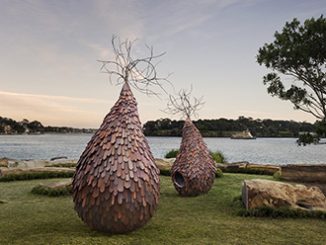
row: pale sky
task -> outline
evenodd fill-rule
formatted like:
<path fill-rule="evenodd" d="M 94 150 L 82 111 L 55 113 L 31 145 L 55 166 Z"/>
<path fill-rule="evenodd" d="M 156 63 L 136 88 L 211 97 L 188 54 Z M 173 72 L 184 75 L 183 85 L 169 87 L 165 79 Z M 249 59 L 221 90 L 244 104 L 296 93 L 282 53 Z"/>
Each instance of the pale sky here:
<path fill-rule="evenodd" d="M 172 72 L 170 79 L 176 89 L 193 87 L 193 95 L 203 96 L 206 103 L 199 113 L 199 118 L 207 119 L 222 118 L 237 118 L 242 115 L 262 119 L 266 118 L 315 122 L 314 118 L 306 113 L 294 110 L 291 103 L 274 98 L 267 94 L 266 88 L 262 83 L 262 76 L 268 71 L 263 67 L 259 66 L 255 58 L 260 47 L 267 42 L 271 42 L 275 31 L 281 30 L 285 23 L 296 17 L 301 21 L 307 18 L 316 17 L 326 13 L 326 0 L 148 0 L 106 0 L 100 1 L 78 0 L 0 0 L 0 116 L 10 117 L 16 120 L 28 119 L 41 121 L 44 125 L 56 125 L 80 127 L 98 127 L 118 97 L 121 87 L 110 85 L 107 75 L 99 72 L 100 65 L 96 60 L 110 58 L 112 53 L 110 43 L 113 34 L 123 38 L 138 39 L 135 48 L 136 53 L 142 54 L 145 43 L 152 45 L 157 52 L 167 51 L 157 71 L 163 76 Z M 134 91 L 139 107 L 141 121 L 153 120 L 170 116 L 162 112 L 166 104 L 166 98 L 149 97 Z"/>

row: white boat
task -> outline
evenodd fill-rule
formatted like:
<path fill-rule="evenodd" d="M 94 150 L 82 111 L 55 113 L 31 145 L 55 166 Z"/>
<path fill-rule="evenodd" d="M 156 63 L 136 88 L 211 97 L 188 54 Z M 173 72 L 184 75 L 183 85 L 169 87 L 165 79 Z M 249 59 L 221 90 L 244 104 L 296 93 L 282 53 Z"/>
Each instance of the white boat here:
<path fill-rule="evenodd" d="M 256 139 L 251 133 L 248 128 L 247 130 L 245 130 L 241 132 L 236 133 L 231 136 L 231 139 Z"/>

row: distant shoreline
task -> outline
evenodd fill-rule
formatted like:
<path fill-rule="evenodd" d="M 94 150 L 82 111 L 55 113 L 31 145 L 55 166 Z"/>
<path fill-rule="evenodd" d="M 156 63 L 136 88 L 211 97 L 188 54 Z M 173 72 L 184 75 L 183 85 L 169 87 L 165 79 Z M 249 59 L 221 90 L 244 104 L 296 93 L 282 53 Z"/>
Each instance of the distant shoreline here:
<path fill-rule="evenodd" d="M 310 123 L 304 122 L 287 121 L 285 120 L 257 119 L 242 117 L 237 118 L 239 119 L 227 119 L 223 118 L 217 119 L 201 119 L 192 121 L 200 131 L 203 137 L 221 138 L 228 137 L 243 131 L 248 131 L 256 138 L 297 138 L 301 132 L 315 132 L 315 125 Z M 10 118 L 0 117 L 0 135 L 30 135 L 53 134 L 90 134 L 95 133 L 97 129 L 91 128 L 77 128 L 61 126 L 44 126 L 40 121 L 28 121 L 26 118 L 21 121 L 16 121 Z M 181 137 L 184 120 L 173 120 L 166 118 L 152 121 L 147 121 L 143 126 L 143 131 L 145 136 L 166 137 Z"/>
<path fill-rule="evenodd" d="M 79 135 L 93 135 L 94 133 L 70 133 L 60 133 L 44 132 L 46 133 L 36 134 L 9 134 L 0 134 L 0 138 L 2 136 L 35 136 L 54 135 L 69 135 L 73 136 L 74 135 L 78 136 Z M 297 137 L 291 137 L 271 136 L 266 136 L 264 137 L 258 137 L 255 139 L 297 139 Z M 155 138 L 182 138 L 182 136 L 155 136 L 150 135 L 150 136 L 145 135 L 146 137 Z M 203 138 L 211 138 L 232 139 L 230 138 L 231 137 L 222 136 L 203 136 Z M 326 144 L 326 138 L 321 138 L 321 142 L 318 144 Z M 231 140 L 236 141 L 244 141 L 246 140 L 240 139 L 233 139 Z"/>

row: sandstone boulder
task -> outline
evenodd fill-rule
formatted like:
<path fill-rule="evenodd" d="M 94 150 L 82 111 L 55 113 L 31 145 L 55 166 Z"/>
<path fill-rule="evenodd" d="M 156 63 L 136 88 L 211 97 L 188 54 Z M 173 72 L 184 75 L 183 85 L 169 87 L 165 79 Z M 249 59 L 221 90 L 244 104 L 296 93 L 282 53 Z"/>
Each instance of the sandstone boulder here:
<path fill-rule="evenodd" d="M 40 184 L 34 187 L 31 192 L 34 194 L 44 195 L 49 196 L 59 196 L 68 195 L 71 193 L 72 189 L 72 179 L 64 181 L 50 183 L 42 184 Z"/>
<path fill-rule="evenodd" d="M 52 172 L 61 172 L 74 173 L 75 171 L 75 170 L 70 168 L 56 167 L 41 167 L 37 168 L 18 168 L 6 169 L 2 168 L 2 176 L 8 175 L 11 174 L 29 173 L 33 173 Z"/>
<path fill-rule="evenodd" d="M 60 160 L 55 160 L 51 161 L 44 166 L 47 167 L 64 167 L 75 168 L 77 165 L 77 161 L 79 160 L 73 159 L 58 159 Z"/>
<path fill-rule="evenodd" d="M 246 164 L 244 167 L 248 169 L 252 169 L 263 170 L 267 172 L 271 172 L 269 173 L 273 174 L 281 169 L 280 168 L 279 166 L 278 166 L 266 164 L 252 164 L 248 163 L 250 164 Z"/>
<path fill-rule="evenodd" d="M 301 183 L 304 184 L 306 186 L 310 187 L 315 186 L 319 187 L 319 188 L 324 194 L 326 197 L 326 183 Z"/>
<path fill-rule="evenodd" d="M 312 165 L 302 165 L 296 164 L 298 165 L 287 165 L 281 166 L 280 176 L 282 180 L 298 182 L 311 182 L 322 183 L 326 183 L 326 164 Z"/>
<path fill-rule="evenodd" d="M 57 159 L 49 161 L 50 160 L 34 159 L 26 159 L 20 160 L 16 159 L 0 158 L 0 167 L 19 168 L 33 168 L 52 167 L 75 167 L 77 163 L 77 159 Z"/>
<path fill-rule="evenodd" d="M 8 167 L 9 161 L 7 158 L 0 158 L 0 167 Z"/>
<path fill-rule="evenodd" d="M 298 184 L 292 184 L 275 181 L 266 180 L 258 179 L 252 180 L 245 180 L 242 185 L 242 200 L 245 205 L 246 209 L 251 209 L 263 207 L 278 208 L 282 208 L 280 207 L 308 210 L 314 210 L 326 211 L 326 198 L 322 191 L 316 186 L 308 187 L 304 185 Z"/>
<path fill-rule="evenodd" d="M 175 160 L 175 158 L 164 158 L 162 159 L 156 158 L 155 161 L 157 167 L 161 170 L 171 170 L 171 168 Z"/>
<path fill-rule="evenodd" d="M 44 184 L 40 184 L 50 189 L 55 189 L 66 188 L 64 187 L 68 188 L 71 188 L 72 184 L 72 180 L 70 178 L 69 180 L 56 182 Z"/>
<path fill-rule="evenodd" d="M 254 164 L 246 162 L 237 162 L 235 163 L 222 164 L 218 163 L 215 165 L 223 171 L 223 172 L 230 173 L 253 173 L 259 174 L 272 175 L 276 172 L 280 170 L 280 167 L 275 165 L 265 164 Z"/>
<path fill-rule="evenodd" d="M 50 162 L 46 160 L 32 160 L 34 159 L 20 160 L 10 159 L 9 163 L 9 167 L 12 168 L 38 168 L 43 167 Z"/>

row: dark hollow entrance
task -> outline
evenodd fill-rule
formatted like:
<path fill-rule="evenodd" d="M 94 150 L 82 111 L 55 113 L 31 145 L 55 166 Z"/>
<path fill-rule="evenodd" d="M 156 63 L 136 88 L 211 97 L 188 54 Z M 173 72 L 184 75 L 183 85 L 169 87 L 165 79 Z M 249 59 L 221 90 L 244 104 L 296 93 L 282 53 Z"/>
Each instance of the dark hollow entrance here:
<path fill-rule="evenodd" d="M 184 178 L 181 173 L 177 172 L 175 172 L 174 177 L 174 181 L 176 185 L 180 188 L 183 188 L 185 184 L 185 182 Z"/>

